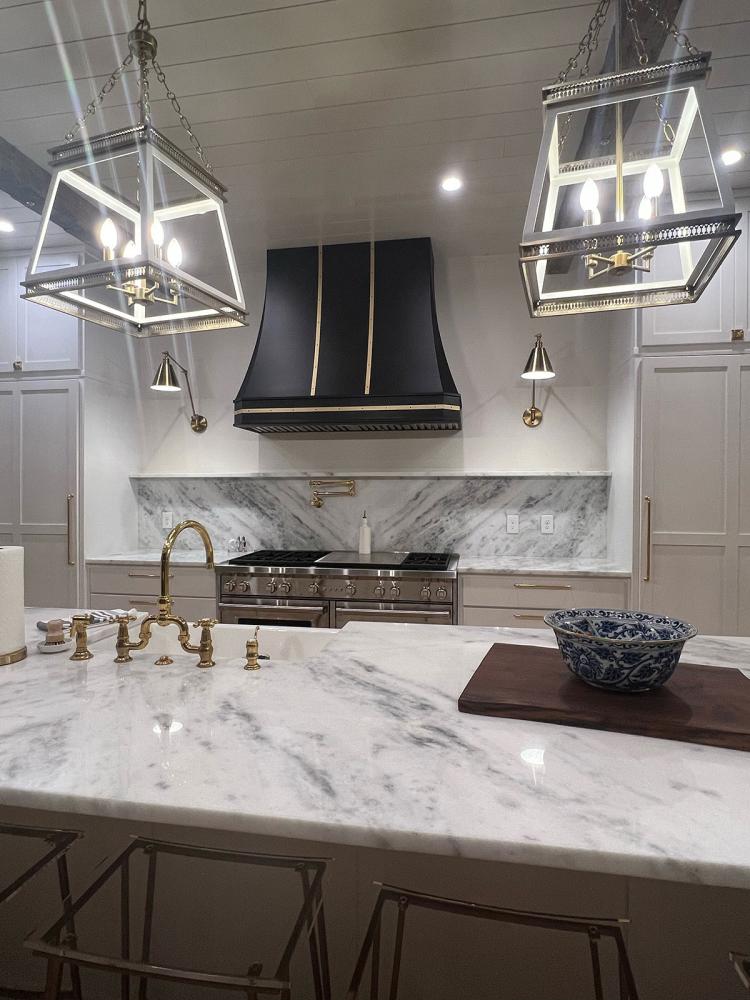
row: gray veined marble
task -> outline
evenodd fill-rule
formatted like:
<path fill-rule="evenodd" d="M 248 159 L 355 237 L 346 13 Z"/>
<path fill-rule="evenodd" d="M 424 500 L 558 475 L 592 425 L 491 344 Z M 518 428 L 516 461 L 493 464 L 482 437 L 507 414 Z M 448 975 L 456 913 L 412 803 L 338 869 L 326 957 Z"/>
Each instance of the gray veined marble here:
<path fill-rule="evenodd" d="M 308 479 L 257 479 L 223 478 L 210 479 L 140 478 L 133 481 L 139 508 L 139 545 L 145 549 L 158 548 L 163 538 L 161 510 L 172 510 L 176 520 L 194 516 L 206 525 L 217 547 L 223 547 L 230 536 L 245 535 L 250 548 L 350 548 L 356 544 L 359 518 L 365 508 L 373 530 L 373 545 L 383 549 L 410 549 L 414 551 L 458 551 L 465 559 L 520 555 L 548 562 L 567 559 L 604 560 L 609 479 L 601 476 L 519 477 L 382 478 L 358 479 L 356 498 L 328 498 L 321 509 L 311 507 Z M 538 527 L 541 513 L 555 514 L 555 534 L 542 536 Z M 519 513 L 521 529 L 517 535 L 506 533 L 505 513 Z"/>

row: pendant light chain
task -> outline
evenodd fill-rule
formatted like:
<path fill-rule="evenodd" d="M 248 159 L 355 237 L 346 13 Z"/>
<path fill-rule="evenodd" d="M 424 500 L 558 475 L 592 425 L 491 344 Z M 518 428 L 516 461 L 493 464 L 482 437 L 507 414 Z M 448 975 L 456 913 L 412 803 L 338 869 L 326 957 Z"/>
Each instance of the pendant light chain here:
<path fill-rule="evenodd" d="M 589 74 L 591 56 L 598 46 L 599 36 L 608 14 L 611 0 L 600 0 L 596 10 L 589 23 L 587 31 L 579 43 L 578 50 L 570 59 L 565 69 L 559 74 L 557 82 L 564 83 L 573 69 L 577 68 L 581 58 L 586 52 L 586 58 L 578 76 L 582 77 Z"/>
<path fill-rule="evenodd" d="M 652 15 L 659 25 L 669 32 L 672 36 L 677 45 L 686 50 L 689 55 L 695 57 L 700 55 L 701 51 L 695 46 L 692 43 L 686 34 L 678 29 L 674 20 L 667 19 L 660 8 L 650 0 L 635 0 L 639 5 L 644 8 Z"/>
<path fill-rule="evenodd" d="M 147 127 L 152 127 L 151 102 L 149 78 L 149 64 L 153 67 L 156 77 L 162 85 L 176 115 L 206 170 L 210 173 L 214 169 L 183 110 L 177 97 L 168 85 L 164 71 L 156 58 L 156 40 L 151 33 L 151 25 L 148 17 L 147 0 L 139 0 L 135 30 L 129 34 L 130 50 L 116 70 L 112 73 L 100 90 L 96 98 L 88 104 L 84 113 L 65 136 L 66 142 L 72 142 L 88 119 L 101 107 L 105 99 L 118 83 L 124 71 L 130 67 L 137 54 L 140 122 Z"/>
<path fill-rule="evenodd" d="M 646 66 L 649 62 L 648 52 L 640 31 L 634 6 L 634 0 L 625 0 L 626 18 L 629 24 L 640 66 Z M 670 147 L 673 146 L 676 136 L 675 132 L 666 114 L 662 98 L 657 95 L 654 99 L 655 108 L 662 127 L 663 134 Z"/>

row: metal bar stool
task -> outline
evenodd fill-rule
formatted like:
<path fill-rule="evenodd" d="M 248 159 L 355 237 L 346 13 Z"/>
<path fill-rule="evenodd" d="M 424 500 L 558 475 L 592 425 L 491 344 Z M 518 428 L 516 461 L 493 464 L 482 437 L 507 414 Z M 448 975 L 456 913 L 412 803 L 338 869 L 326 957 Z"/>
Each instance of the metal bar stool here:
<path fill-rule="evenodd" d="M 363 942 L 347 994 L 347 1000 L 356 1000 L 359 996 L 368 961 L 370 959 L 369 1000 L 379 1000 L 381 979 L 381 940 L 384 914 L 388 905 L 396 909 L 396 925 L 390 973 L 384 976 L 388 1000 L 397 1000 L 398 996 L 407 912 L 415 908 L 438 911 L 460 917 L 470 917 L 507 924 L 576 933 L 584 936 L 588 939 L 593 981 L 593 995 L 596 1000 L 605 1000 L 599 946 L 604 939 L 610 939 L 615 944 L 619 982 L 619 1000 L 638 1000 L 638 994 L 622 934 L 622 925 L 629 922 L 624 919 L 593 919 L 524 911 L 446 898 L 377 883 L 380 890 Z"/>
<path fill-rule="evenodd" d="M 326 859 L 262 854 L 210 848 L 133 836 L 127 848 L 104 867 L 92 883 L 70 905 L 70 915 L 76 917 L 107 883 L 119 877 L 119 955 L 108 955 L 81 949 L 65 935 L 67 915 L 60 916 L 47 930 L 27 941 L 26 946 L 35 954 L 47 959 L 46 1000 L 59 1000 L 62 970 L 66 964 L 72 969 L 87 968 L 119 973 L 121 1000 L 130 1000 L 132 978 L 138 979 L 138 1000 L 147 1000 L 147 982 L 151 979 L 243 991 L 249 1000 L 263 1000 L 274 997 L 291 1000 L 292 990 L 290 967 L 294 953 L 303 935 L 307 935 L 315 1000 L 330 1000 L 331 990 L 322 886 L 326 865 Z M 300 878 L 302 901 L 274 972 L 270 977 L 262 976 L 262 962 L 250 962 L 246 976 L 180 967 L 152 961 L 157 863 L 161 854 L 298 872 Z M 133 958 L 131 915 L 131 862 L 138 851 L 147 858 L 140 958 Z"/>
<path fill-rule="evenodd" d="M 0 823 L 0 836 L 28 839 L 42 842 L 47 848 L 45 853 L 4 886 L 0 887 L 0 906 L 8 902 L 45 868 L 55 862 L 60 896 L 63 907 L 63 929 L 70 940 L 75 941 L 75 928 L 73 916 L 70 910 L 70 884 L 67 860 L 67 853 L 72 844 L 83 835 L 78 831 Z M 0 997 L 22 1000 L 43 996 L 43 992 L 12 987 L 0 984 Z M 71 970 L 71 991 L 60 995 L 81 1000 L 81 985 L 78 970 Z"/>
<path fill-rule="evenodd" d="M 733 965 L 740 981 L 746 990 L 750 991 L 750 955 L 743 954 L 735 952 L 729 952 L 730 961 Z"/>

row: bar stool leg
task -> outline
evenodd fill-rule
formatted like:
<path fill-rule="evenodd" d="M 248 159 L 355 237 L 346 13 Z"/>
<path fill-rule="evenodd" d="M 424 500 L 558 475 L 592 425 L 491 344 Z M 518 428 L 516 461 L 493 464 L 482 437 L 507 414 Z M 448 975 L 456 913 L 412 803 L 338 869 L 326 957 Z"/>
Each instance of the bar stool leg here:
<path fill-rule="evenodd" d="M 68 941 L 75 948 L 77 944 L 74 919 L 70 912 L 71 897 L 69 875 L 66 854 L 62 854 L 57 860 L 58 878 L 61 899 L 64 910 L 68 915 L 66 923 Z M 70 972 L 73 1000 L 82 1000 L 82 996 L 80 972 L 77 966 L 71 966 Z"/>
<path fill-rule="evenodd" d="M 62 958 L 57 957 L 52 957 L 48 959 L 47 968 L 47 973 L 45 989 L 45 1000 L 58 1000 L 61 986 L 63 966 Z"/>
<path fill-rule="evenodd" d="M 406 897 L 400 897 L 398 904 L 398 913 L 391 981 L 390 987 L 389 1000 L 397 1000 L 401 963 L 402 958 L 406 911 L 408 904 Z"/>

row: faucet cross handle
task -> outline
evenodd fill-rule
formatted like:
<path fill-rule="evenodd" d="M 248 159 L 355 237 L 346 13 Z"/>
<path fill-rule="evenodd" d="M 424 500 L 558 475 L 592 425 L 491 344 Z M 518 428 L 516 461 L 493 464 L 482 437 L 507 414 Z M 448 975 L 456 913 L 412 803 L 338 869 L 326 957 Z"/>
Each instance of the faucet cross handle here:
<path fill-rule="evenodd" d="M 202 668 L 206 668 L 214 666 L 215 662 L 213 658 L 213 646 L 211 630 L 217 623 L 217 619 L 213 618 L 202 618 L 198 622 L 194 623 L 194 627 L 202 629 L 198 646 L 199 658 L 198 666 Z M 193 647 L 190 651 L 196 651 Z"/>
<path fill-rule="evenodd" d="M 75 639 L 76 643 L 75 652 L 68 658 L 73 661 L 85 661 L 94 657 L 88 648 L 87 639 L 87 629 L 91 622 L 91 617 L 88 615 L 73 615 L 71 622 L 70 633 L 71 639 Z"/>
<path fill-rule="evenodd" d="M 260 627 L 256 625 L 253 634 L 253 638 L 246 641 L 246 661 L 245 670 L 256 670 L 260 669 L 259 658 L 260 660 L 258 635 Z"/>
<path fill-rule="evenodd" d="M 129 638 L 129 624 L 136 619 L 135 615 L 124 614 L 117 617 L 118 627 L 116 642 L 116 654 L 115 663 L 123 663 L 132 662 L 132 658 L 129 650 L 130 643 Z"/>

